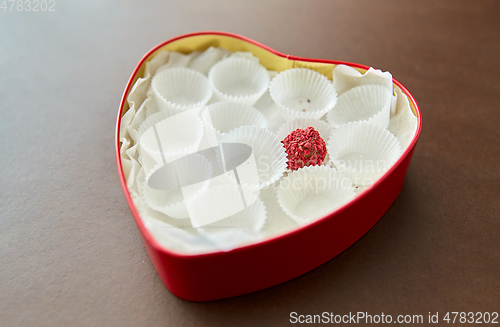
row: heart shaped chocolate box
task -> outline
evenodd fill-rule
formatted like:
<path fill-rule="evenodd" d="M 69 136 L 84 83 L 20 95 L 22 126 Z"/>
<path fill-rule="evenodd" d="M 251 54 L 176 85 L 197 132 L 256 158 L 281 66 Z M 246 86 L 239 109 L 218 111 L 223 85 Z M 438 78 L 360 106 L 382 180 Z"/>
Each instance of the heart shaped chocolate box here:
<path fill-rule="evenodd" d="M 137 225 L 147 252 L 159 276 L 169 290 L 179 297 L 193 301 L 205 301 L 236 296 L 270 287 L 304 274 L 338 255 L 370 230 L 389 208 L 401 190 L 421 129 L 421 115 L 417 104 L 407 89 L 389 74 L 358 64 L 328 60 L 302 58 L 283 54 L 248 38 L 224 32 L 201 32 L 179 36 L 159 44 L 143 57 L 133 72 L 123 94 L 118 114 L 116 130 L 116 155 L 119 176 L 125 196 Z M 301 183 L 302 177 L 317 178 L 326 172 L 348 181 L 349 192 L 325 192 L 325 197 L 297 207 L 297 194 L 283 188 L 284 181 Z M 226 198 L 243 199 L 245 209 L 231 220 L 208 218 L 211 206 L 228 213 L 229 207 L 199 200 L 199 193 L 208 191 L 209 196 L 222 195 Z M 348 155 L 353 159 L 370 156 L 389 164 L 378 174 L 361 173 L 356 167 L 346 168 L 341 159 L 347 157 L 345 147 L 355 147 Z M 320 147 L 322 156 L 315 165 L 295 170 L 297 163 L 290 159 L 304 144 L 315 147 L 304 155 L 315 155 Z M 193 138 L 180 149 L 156 151 L 150 145 L 172 144 L 170 139 L 181 133 Z M 254 164 L 256 170 L 262 165 L 270 169 L 269 174 L 252 179 L 243 174 Z M 214 178 L 232 178 L 238 182 L 238 193 L 222 184 L 212 187 Z M 202 146 L 210 133 L 224 146 Z M 184 199 L 172 190 L 172 185 L 183 186 Z M 363 102 L 363 94 L 370 94 L 373 100 Z M 313 86 L 294 82 L 295 80 L 311 82 Z M 287 92 L 295 86 L 300 88 L 291 95 Z M 248 95 L 240 94 L 242 89 L 251 90 Z M 192 103 L 186 102 L 186 96 L 196 100 Z M 186 195 L 185 189 L 191 187 L 192 194 Z M 244 229 L 231 228 L 244 223 Z M 236 76 L 250 76 L 239 81 Z M 269 160 L 258 157 L 263 152 Z M 173 157 L 167 165 L 166 155 Z M 353 145 L 353 134 L 359 137 Z M 298 143 L 301 137 L 307 138 L 303 143 Z M 217 164 L 225 168 L 217 170 Z"/>

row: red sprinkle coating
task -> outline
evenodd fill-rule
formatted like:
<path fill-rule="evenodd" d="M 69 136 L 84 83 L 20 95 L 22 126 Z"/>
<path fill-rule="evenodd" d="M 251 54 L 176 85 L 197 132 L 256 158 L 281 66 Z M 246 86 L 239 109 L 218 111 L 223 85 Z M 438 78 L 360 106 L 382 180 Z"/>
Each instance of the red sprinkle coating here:
<path fill-rule="evenodd" d="M 295 170 L 308 166 L 321 165 L 326 157 L 327 151 L 325 142 L 321 137 L 318 131 L 317 131 L 312 127 L 308 127 L 305 129 L 298 129 L 289 134 L 282 142 L 286 150 L 288 161 L 288 169 Z"/>

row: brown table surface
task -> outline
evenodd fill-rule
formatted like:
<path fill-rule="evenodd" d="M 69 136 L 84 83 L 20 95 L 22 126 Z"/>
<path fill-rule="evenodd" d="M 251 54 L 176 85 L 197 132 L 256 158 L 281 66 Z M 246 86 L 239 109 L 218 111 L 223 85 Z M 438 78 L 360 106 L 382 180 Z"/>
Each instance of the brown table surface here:
<path fill-rule="evenodd" d="M 55 1 L 55 12 L 16 12 L 17 2 L 12 11 L 0 9 L 0 168 L 0 326 L 200 326 L 288 325 L 291 311 L 306 314 L 365 312 L 372 314 L 423 314 L 427 323 L 428 313 L 439 311 L 440 319 L 447 311 L 500 311 L 500 64 L 500 1 L 276 1 L 218 2 Z M 388 70 L 411 91 L 421 108 L 424 126 L 401 193 L 384 217 L 363 237 L 343 253 L 313 271 L 281 285 L 248 295 L 206 303 L 192 303 L 173 296 L 163 285 L 150 262 L 123 195 L 116 169 L 114 149 L 115 118 L 122 92 L 137 61 L 153 46 L 176 35 L 203 30 L 223 30 L 250 37 L 282 52 L 307 57 L 344 60 Z"/>

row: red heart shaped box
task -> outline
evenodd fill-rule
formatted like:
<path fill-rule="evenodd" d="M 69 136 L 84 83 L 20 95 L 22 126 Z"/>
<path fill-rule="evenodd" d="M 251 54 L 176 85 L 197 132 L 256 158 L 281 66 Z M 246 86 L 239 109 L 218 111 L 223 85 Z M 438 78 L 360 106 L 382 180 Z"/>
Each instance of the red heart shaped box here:
<path fill-rule="evenodd" d="M 211 46 L 224 48 L 231 51 L 251 51 L 267 69 L 279 71 L 296 67 L 307 67 L 318 71 L 331 78 L 334 65 L 344 64 L 352 67 L 363 73 L 370 68 L 363 65 L 339 61 L 304 58 L 283 54 L 251 39 L 231 33 L 207 31 L 182 35 L 163 42 L 152 49 L 142 58 L 134 70 L 128 82 L 123 95 L 118 113 L 115 142 L 118 171 L 124 194 L 139 230 L 146 250 L 159 276 L 168 289 L 177 296 L 192 301 L 206 301 L 231 297 L 264 289 L 285 282 L 309 271 L 331 259 L 349 247 L 371 229 L 384 214 L 395 200 L 401 189 L 421 130 L 421 114 L 417 104 L 410 92 L 399 82 L 393 78 L 394 85 L 399 87 L 408 98 L 412 109 L 418 120 L 416 132 L 409 146 L 398 160 L 371 188 L 364 191 L 350 202 L 331 213 L 304 227 L 300 227 L 257 243 L 229 251 L 195 255 L 188 255 L 175 252 L 160 246 L 146 228 L 131 198 L 122 167 L 120 153 L 120 124 L 122 115 L 128 110 L 127 96 L 137 79 L 143 76 L 145 63 L 153 58 L 161 49 L 186 53 L 198 50 L 202 51 Z"/>

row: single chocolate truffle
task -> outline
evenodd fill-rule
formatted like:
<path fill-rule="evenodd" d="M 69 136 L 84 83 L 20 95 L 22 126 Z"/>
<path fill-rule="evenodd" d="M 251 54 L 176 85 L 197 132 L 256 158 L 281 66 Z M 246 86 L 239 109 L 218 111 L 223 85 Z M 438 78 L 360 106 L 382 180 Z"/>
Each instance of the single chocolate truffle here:
<path fill-rule="evenodd" d="M 326 143 L 321 137 L 318 131 L 317 131 L 312 127 L 308 127 L 305 129 L 298 129 L 289 134 L 282 142 L 286 150 L 288 161 L 288 169 L 295 170 L 308 166 L 322 165 L 327 153 Z"/>

